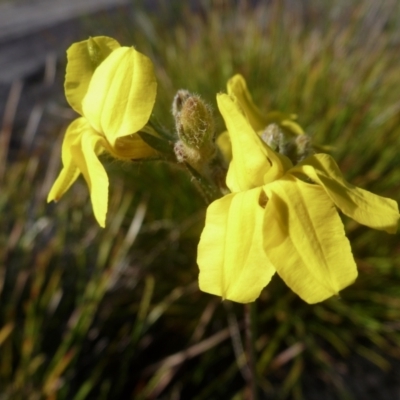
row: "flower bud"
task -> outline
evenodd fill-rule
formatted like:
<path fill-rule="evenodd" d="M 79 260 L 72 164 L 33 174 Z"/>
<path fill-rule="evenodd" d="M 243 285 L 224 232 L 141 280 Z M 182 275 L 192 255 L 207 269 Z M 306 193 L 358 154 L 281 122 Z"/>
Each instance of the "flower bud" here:
<path fill-rule="evenodd" d="M 190 94 L 187 90 L 180 90 L 175 97 L 173 107 L 173 113 L 175 117 L 177 130 L 179 138 L 189 147 L 199 149 L 207 145 L 213 141 L 214 131 L 214 122 L 211 109 L 199 96 Z"/>
<path fill-rule="evenodd" d="M 310 137 L 303 133 L 294 137 L 285 133 L 278 124 L 272 123 L 267 126 L 261 135 L 262 140 L 275 151 L 288 157 L 292 162 L 295 165 L 312 154 L 313 154 L 313 151 Z"/>
<path fill-rule="evenodd" d="M 288 138 L 285 133 L 278 124 L 272 123 L 267 126 L 262 134 L 262 140 L 270 147 L 275 151 L 288 157 L 292 160 L 296 152 L 295 146 L 291 137 Z"/>
<path fill-rule="evenodd" d="M 279 148 L 281 143 L 283 134 L 278 125 L 274 123 L 268 125 L 262 133 L 261 136 L 262 140 L 273 150 L 279 152 Z"/>
<path fill-rule="evenodd" d="M 311 138 L 307 135 L 303 134 L 305 135 L 300 135 L 296 137 L 295 141 L 296 145 L 297 158 L 297 162 L 300 162 L 314 153 L 312 146 Z"/>
<path fill-rule="evenodd" d="M 199 171 L 203 171 L 210 162 L 216 156 L 216 149 L 214 137 L 214 121 L 211 109 L 199 96 L 192 94 L 186 90 L 179 90 L 176 95 L 173 102 L 172 112 L 175 119 L 176 128 L 179 139 L 175 147 L 175 152 L 179 162 L 187 162 L 194 168 Z"/>
<path fill-rule="evenodd" d="M 191 95 L 189 91 L 188 90 L 180 89 L 182 90 L 178 90 L 178 91 L 174 98 L 172 106 L 172 113 L 175 120 L 176 121 L 178 121 L 183 105 L 186 101 Z"/>

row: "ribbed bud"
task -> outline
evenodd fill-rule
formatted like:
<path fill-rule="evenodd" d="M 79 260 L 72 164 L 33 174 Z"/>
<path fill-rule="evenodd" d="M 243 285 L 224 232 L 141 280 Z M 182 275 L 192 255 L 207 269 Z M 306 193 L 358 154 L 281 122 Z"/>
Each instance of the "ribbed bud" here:
<path fill-rule="evenodd" d="M 199 171 L 203 171 L 214 157 L 216 153 L 216 149 L 214 137 L 214 121 L 211 109 L 199 96 L 192 94 L 186 90 L 179 90 L 174 99 L 172 110 L 176 125 L 176 129 L 179 139 L 175 146 L 175 152 L 179 162 L 187 162 L 194 168 Z"/>
<path fill-rule="evenodd" d="M 174 98 L 173 112 L 175 119 L 177 132 L 180 139 L 189 147 L 199 149 L 213 142 L 214 130 L 214 122 L 211 109 L 199 96 L 191 94 L 185 90 L 180 90 Z"/>

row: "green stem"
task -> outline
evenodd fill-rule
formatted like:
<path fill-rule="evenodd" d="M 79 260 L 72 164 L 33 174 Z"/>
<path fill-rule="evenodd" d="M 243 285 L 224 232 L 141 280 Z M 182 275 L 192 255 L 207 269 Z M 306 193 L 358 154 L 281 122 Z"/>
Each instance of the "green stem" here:
<path fill-rule="evenodd" d="M 247 386 L 248 400 L 258 400 L 258 387 L 257 380 L 256 357 L 255 351 L 256 329 L 256 304 L 255 302 L 244 305 L 245 321 L 246 351 L 248 367 L 249 374 L 248 375 Z"/>
<path fill-rule="evenodd" d="M 207 204 L 209 204 L 218 198 L 222 196 L 217 186 L 212 182 L 211 182 L 201 175 L 188 163 L 183 163 L 189 173 L 196 183 L 198 188 L 200 191 Z"/>

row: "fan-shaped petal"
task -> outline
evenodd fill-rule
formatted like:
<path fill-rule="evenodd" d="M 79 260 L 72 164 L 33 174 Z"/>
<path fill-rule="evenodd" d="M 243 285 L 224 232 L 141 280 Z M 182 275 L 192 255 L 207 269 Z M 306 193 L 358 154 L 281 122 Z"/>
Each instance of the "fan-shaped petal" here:
<path fill-rule="evenodd" d="M 237 74 L 228 81 L 227 86 L 228 94 L 232 95 L 236 98 L 247 118 L 251 126 L 256 132 L 263 129 L 268 125 L 268 121 L 265 117 L 260 111 L 254 103 L 251 95 L 249 91 L 245 80 L 242 75 Z"/>
<path fill-rule="evenodd" d="M 397 202 L 391 199 L 376 195 L 372 193 L 357 187 L 347 182 L 342 175 L 336 163 L 331 156 L 324 154 L 317 154 L 308 158 L 294 168 L 291 172 L 305 174 L 315 182 L 321 185 L 338 208 L 346 215 L 352 218 L 361 224 L 380 230 L 384 230 L 390 233 L 396 233 L 400 217 Z"/>
<path fill-rule="evenodd" d="M 155 102 L 157 86 L 152 63 L 149 58 L 140 53 L 131 47 L 121 47 L 112 52 L 102 64 L 96 69 L 83 102 L 83 113 L 95 130 L 104 134 L 113 148 L 118 138 L 138 132 L 148 121 Z"/>
<path fill-rule="evenodd" d="M 308 303 L 316 303 L 338 294 L 340 290 L 353 283 L 357 276 L 357 269 L 352 254 L 349 242 L 345 235 L 344 227 L 333 203 L 324 190 L 318 185 L 309 184 L 289 175 L 284 178 L 263 187 L 269 199 L 265 210 L 264 229 L 264 244 L 266 253 L 281 277 L 290 288 Z"/>
<path fill-rule="evenodd" d="M 218 107 L 223 117 L 230 136 L 230 140 L 232 145 L 232 160 L 229 167 L 226 181 L 227 185 L 232 192 L 238 192 L 260 186 L 267 182 L 273 181 L 283 175 L 285 169 L 291 165 L 289 160 L 282 161 L 284 157 L 277 154 L 264 143 L 254 131 L 238 106 L 230 96 L 225 94 L 218 94 L 217 99 Z"/>
<path fill-rule="evenodd" d="M 82 132 L 87 128 L 87 124 L 84 118 L 78 118 L 69 125 L 64 136 L 62 147 L 62 158 L 63 168 L 53 185 L 48 195 L 47 201 L 58 201 L 79 176 L 80 172 L 74 160 L 74 156 L 72 148 L 75 145 L 79 145 L 82 136 Z"/>
<path fill-rule="evenodd" d="M 200 269 L 199 284 L 201 290 L 231 300 L 242 303 L 252 302 L 258 297 L 261 291 L 269 282 L 275 270 L 264 252 L 262 242 L 262 226 L 264 210 L 258 203 L 261 187 L 248 191 L 227 195 L 213 202 L 207 209 L 206 224 L 201 237 L 198 249 L 198 264 Z"/>
<path fill-rule="evenodd" d="M 89 188 L 90 195 L 94 214 L 101 228 L 105 226 L 105 222 L 108 204 L 108 178 L 105 170 L 98 157 L 108 145 L 104 137 L 94 130 L 84 118 L 81 117 L 79 125 L 77 124 L 76 129 L 81 131 L 80 140 L 75 140 L 71 147 L 71 153 L 75 164 L 82 173 Z"/>

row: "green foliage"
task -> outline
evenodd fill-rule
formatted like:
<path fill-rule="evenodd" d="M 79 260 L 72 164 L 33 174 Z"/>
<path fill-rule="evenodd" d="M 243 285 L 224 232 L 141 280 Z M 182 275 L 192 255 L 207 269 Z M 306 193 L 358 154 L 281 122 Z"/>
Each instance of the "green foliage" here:
<path fill-rule="evenodd" d="M 213 399 L 245 398 L 245 366 L 242 342 L 242 308 L 197 291 L 196 245 L 203 225 L 205 203 L 186 174 L 164 163 L 107 164 L 112 188 L 107 229 L 100 229 L 93 217 L 86 186 L 80 180 L 58 204 L 45 205 L 46 194 L 59 169 L 59 147 L 51 150 L 50 145 L 40 152 L 9 159 L 0 187 L 0 399 L 170 399 L 174 398 Z M 132 29 L 121 43 L 131 43 L 155 61 L 159 83 L 156 117 L 169 130 L 173 129 L 170 107 L 175 91 L 184 88 L 197 93 L 215 107 L 215 92 L 225 90 L 226 81 L 235 73 L 243 73 L 260 108 L 298 114 L 300 123 L 319 145 L 329 145 L 348 180 L 375 193 L 400 200 L 400 130 L 398 93 L 399 5 L 384 1 L 378 8 L 372 0 L 360 2 L 309 2 L 308 7 L 273 0 L 270 5 L 229 7 L 229 1 L 204 6 L 199 14 L 192 13 L 184 2 L 153 16 L 136 9 Z M 313 306 L 302 303 L 276 277 L 257 302 L 258 319 L 256 347 L 259 384 L 266 399 L 320 399 L 322 393 L 337 393 L 334 398 L 362 398 L 363 393 L 352 382 L 354 369 L 373 364 L 386 373 L 399 358 L 400 334 L 400 277 L 399 236 L 369 230 L 345 220 L 360 274 L 356 283 L 343 292 L 342 297 Z M 224 129 L 219 119 L 218 131 Z"/>

